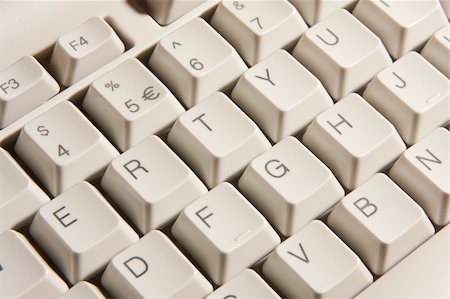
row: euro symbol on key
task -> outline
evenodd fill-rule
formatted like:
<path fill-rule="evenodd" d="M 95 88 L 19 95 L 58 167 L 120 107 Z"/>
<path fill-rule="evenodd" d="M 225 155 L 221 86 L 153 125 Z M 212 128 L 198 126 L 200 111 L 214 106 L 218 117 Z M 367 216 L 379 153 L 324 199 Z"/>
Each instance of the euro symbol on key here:
<path fill-rule="evenodd" d="M 155 93 L 154 88 L 153 86 L 149 86 L 144 90 L 142 98 L 144 101 L 151 100 L 155 100 L 159 97 L 160 93 Z"/>

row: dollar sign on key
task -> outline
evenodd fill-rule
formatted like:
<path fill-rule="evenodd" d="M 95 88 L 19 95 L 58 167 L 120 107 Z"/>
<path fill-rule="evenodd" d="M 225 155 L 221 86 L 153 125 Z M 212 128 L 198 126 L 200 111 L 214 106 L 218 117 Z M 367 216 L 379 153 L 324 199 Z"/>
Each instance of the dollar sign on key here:
<path fill-rule="evenodd" d="M 37 130 L 40 134 L 42 136 L 48 136 L 49 134 L 49 130 L 45 128 L 45 127 L 41 125 L 42 126 L 38 126 Z"/>

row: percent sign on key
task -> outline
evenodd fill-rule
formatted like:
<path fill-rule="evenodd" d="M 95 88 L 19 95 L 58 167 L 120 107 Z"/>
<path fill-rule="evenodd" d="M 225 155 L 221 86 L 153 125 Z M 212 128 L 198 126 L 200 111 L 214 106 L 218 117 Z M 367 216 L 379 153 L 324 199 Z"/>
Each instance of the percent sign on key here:
<path fill-rule="evenodd" d="M 107 82 L 105 85 L 106 88 L 110 88 L 112 90 L 110 91 L 114 91 L 117 88 L 119 88 L 119 84 L 118 83 L 114 83 L 111 79 L 111 81 Z"/>

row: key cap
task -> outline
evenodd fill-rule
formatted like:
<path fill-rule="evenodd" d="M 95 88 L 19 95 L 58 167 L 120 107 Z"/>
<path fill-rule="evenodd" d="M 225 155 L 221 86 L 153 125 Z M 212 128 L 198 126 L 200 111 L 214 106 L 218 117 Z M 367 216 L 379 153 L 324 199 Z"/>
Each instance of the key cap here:
<path fill-rule="evenodd" d="M 349 247 L 353 249 L 373 273 L 379 275 L 383 274 L 435 233 L 434 228 L 422 209 L 403 191 L 384 174 L 378 173 L 364 184 L 346 196 L 333 210 L 327 220 L 330 227 Z"/>
<path fill-rule="evenodd" d="M 50 60 L 50 66 L 57 80 L 64 86 L 68 86 L 73 84 L 115 58 L 125 51 L 125 46 L 110 26 L 101 17 L 93 17 L 70 32 L 60 37 L 57 41 Z"/>
<path fill-rule="evenodd" d="M 223 284 L 244 269 L 254 264 L 266 255 L 280 243 L 280 238 L 261 214 L 229 183 L 222 183 L 194 202 L 186 207 L 177 219 L 172 227 L 172 234 L 192 256 L 216 284 Z"/>
<path fill-rule="evenodd" d="M 258 125 L 273 141 L 277 142 L 288 136 L 297 134 L 303 129 L 321 112 L 331 106 L 333 102 L 320 81 L 288 53 L 283 50 L 279 50 L 244 73 L 241 77 L 233 90 L 231 97 Z"/>
<path fill-rule="evenodd" d="M 102 284 L 114 297 L 121 298 L 157 298 L 161 299 L 176 298 L 203 298 L 214 289 L 206 279 L 164 234 L 159 231 L 151 231 L 137 242 L 114 257 L 104 272 L 101 280 Z"/>
<path fill-rule="evenodd" d="M 332 107 L 319 115 L 307 129 L 302 140 L 305 145 L 321 160 L 331 169 L 343 186 L 351 190 L 362 184 L 375 174 L 388 166 L 395 161 L 406 148 L 400 137 L 393 126 L 378 112 L 366 102 L 358 94 L 350 94 Z"/>
<path fill-rule="evenodd" d="M 283 235 L 290 236 L 329 209 L 344 196 L 344 191 L 330 170 L 304 146 L 295 137 L 286 137 L 272 148 L 252 161 L 239 180 L 239 188 L 243 193 L 255 206 Z"/>
<path fill-rule="evenodd" d="M 322 20 L 340 8 L 344 8 L 351 11 L 358 0 L 338 0 L 340 1 L 332 0 L 289 0 L 297 9 L 300 13 L 306 22 L 311 26 Z"/>
<path fill-rule="evenodd" d="M 312 72 L 323 84 L 333 99 L 338 100 L 350 93 L 358 90 L 365 86 L 377 73 L 392 63 L 392 61 L 379 38 L 376 36 L 346 10 L 340 9 L 319 23 L 312 27 L 303 35 L 293 51 L 293 56 Z"/>
<path fill-rule="evenodd" d="M 158 136 L 149 136 L 140 143 L 111 162 L 102 179 L 102 188 L 110 195 L 114 201 L 125 213 L 139 230 L 144 234 L 168 224 L 180 213 L 185 206 L 209 191 L 192 171 L 172 151 Z"/>
<path fill-rule="evenodd" d="M 450 66 L 448 62 L 450 58 L 450 24 L 448 24 L 436 32 L 429 40 L 422 50 L 421 55 L 425 58 L 432 64 L 441 72 L 448 78 L 450 78 Z"/>
<path fill-rule="evenodd" d="M 24 236 L 19 233 L 11 230 L 0 233 L 0 298 L 53 298 L 65 292 L 68 288 L 64 281 L 50 268 L 29 243 Z"/>
<path fill-rule="evenodd" d="M 267 284 L 257 273 L 249 269 L 242 270 L 243 271 L 228 282 L 217 289 L 212 293 L 205 298 L 208 299 L 216 299 L 249 298 L 279 299 L 281 299 Z"/>
<path fill-rule="evenodd" d="M 6 126 L 27 113 L 58 93 L 60 89 L 58 84 L 39 63 L 33 56 L 26 56 L 0 72 L 0 129 Z"/>
<path fill-rule="evenodd" d="M 437 30 L 448 23 L 446 16 L 440 5 L 438 0 L 404 1 L 380 0 L 369 0 L 365 1 L 359 1 L 354 10 L 353 14 L 382 40 L 386 48 L 395 60 L 412 50 L 420 50 L 433 33 Z"/>
<path fill-rule="evenodd" d="M 230 89 L 247 67 L 234 48 L 230 45 L 202 19 L 197 18 L 189 22 L 177 30 L 164 37 L 158 44 L 150 58 L 149 63 L 150 67 L 154 72 L 169 88 L 174 94 L 185 106 L 189 108 L 195 105 L 216 91 L 220 91 Z"/>
<path fill-rule="evenodd" d="M 444 128 L 437 128 L 422 140 L 405 151 L 390 170 L 389 176 L 419 204 L 424 209 L 428 216 L 436 225 L 441 226 L 448 224 L 450 221 L 450 176 L 449 171 L 450 159 L 449 155 L 450 143 L 450 132 Z"/>
<path fill-rule="evenodd" d="M 145 1 L 148 13 L 161 25 L 164 26 L 169 24 L 176 20 L 205 1 L 205 0 L 149 0 Z"/>
<path fill-rule="evenodd" d="M 378 74 L 365 90 L 363 95 L 366 100 L 389 120 L 394 125 L 404 141 L 408 144 L 414 144 L 429 133 L 435 128 L 446 123 L 450 120 L 450 81 L 422 57 L 415 52 L 411 52 L 399 59 L 395 63 Z"/>
<path fill-rule="evenodd" d="M 373 279 L 370 273 L 355 253 L 354 253 L 319 220 L 314 220 L 301 230 L 286 240 L 274 250 L 263 265 L 264 274 L 281 292 L 284 297 L 291 298 L 351 298 L 371 283 Z"/>
<path fill-rule="evenodd" d="M 96 189 L 86 182 L 80 182 L 39 209 L 30 227 L 30 234 L 44 250 L 69 281 L 73 284 L 91 277 L 103 269 L 112 257 L 138 240 L 138 236 L 132 229 L 116 212 Z"/>
<path fill-rule="evenodd" d="M 269 142 L 254 123 L 230 100 L 223 93 L 215 93 L 199 104 L 181 115 L 170 131 L 168 137 L 168 142 L 210 189 L 223 181 L 230 180 L 239 175 L 253 158 L 270 148 Z"/>
<path fill-rule="evenodd" d="M 282 48 L 291 50 L 299 38 L 308 28 L 306 24 L 295 8 L 288 2 L 284 0 L 273 0 L 271 1 L 224 1 L 219 4 L 211 20 L 211 25 L 234 46 L 243 58 L 249 65 L 253 65 L 259 62 L 277 50 Z"/>
<path fill-rule="evenodd" d="M 448 298 L 450 295 L 450 289 L 448 284 L 450 277 L 450 273 L 448 263 L 444 262 L 450 260 L 450 226 L 448 225 L 440 231 L 390 270 L 362 292 L 355 298 L 359 299 L 396 298 Z"/>
<path fill-rule="evenodd" d="M 8 229 L 14 228 L 18 228 L 29 222 L 39 208 L 41 206 L 51 200 L 26 173 L 20 166 L 11 156 L 8 152 L 0 148 L 0 222 L 0 233 Z"/>
<path fill-rule="evenodd" d="M 117 151 L 106 139 L 86 118 L 73 104 L 68 101 L 59 104 L 50 110 L 36 118 L 24 126 L 15 145 L 15 151 L 20 157 L 32 170 L 45 186 L 50 193 L 55 196 L 66 190 L 78 182 L 94 177 L 104 170 L 108 164 L 114 157 L 120 155 Z"/>
<path fill-rule="evenodd" d="M 92 83 L 83 102 L 83 108 L 123 152 L 138 143 L 150 134 L 159 134 L 169 129 L 181 113 L 185 111 L 182 106 L 162 83 L 136 59 L 131 59 L 124 62 L 114 69 Z"/>
<path fill-rule="evenodd" d="M 105 298 L 102 294 L 97 288 L 97 287 L 85 281 L 82 281 L 70 288 L 71 289 L 62 295 L 63 296 L 58 297 L 58 299 L 105 299 Z"/>

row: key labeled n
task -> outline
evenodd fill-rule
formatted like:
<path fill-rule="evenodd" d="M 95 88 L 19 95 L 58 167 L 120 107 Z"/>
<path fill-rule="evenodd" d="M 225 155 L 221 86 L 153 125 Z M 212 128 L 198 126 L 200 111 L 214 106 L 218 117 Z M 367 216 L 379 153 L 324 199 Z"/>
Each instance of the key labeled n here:
<path fill-rule="evenodd" d="M 310 260 L 309 259 L 301 243 L 300 242 L 298 243 L 299 249 L 299 250 L 295 252 L 287 251 L 287 253 L 296 258 L 302 261 L 302 262 L 309 263 Z"/>

